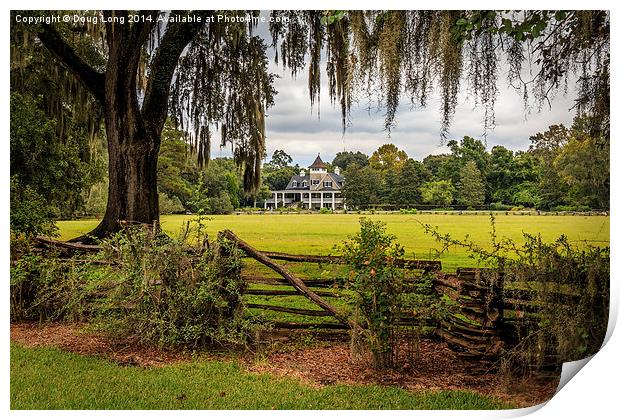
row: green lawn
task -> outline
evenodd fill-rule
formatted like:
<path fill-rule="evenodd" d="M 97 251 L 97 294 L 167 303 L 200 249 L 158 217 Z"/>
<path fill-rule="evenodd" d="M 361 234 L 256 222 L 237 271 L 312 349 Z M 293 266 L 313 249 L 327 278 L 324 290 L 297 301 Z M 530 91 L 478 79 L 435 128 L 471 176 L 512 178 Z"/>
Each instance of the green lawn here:
<path fill-rule="evenodd" d="M 263 215 L 214 215 L 208 225 L 209 232 L 213 234 L 223 229 L 231 229 L 244 240 L 260 249 L 292 253 L 323 254 L 333 253 L 333 247 L 358 230 L 358 219 L 362 216 L 355 214 L 267 214 Z M 428 214 L 408 215 L 396 214 L 365 216 L 385 221 L 390 232 L 395 234 L 405 248 L 408 257 L 423 259 L 432 258 L 437 245 L 432 238 L 426 236 L 420 223 L 438 226 L 441 231 L 461 239 L 467 234 L 474 240 L 482 245 L 490 245 L 490 224 L 488 215 Z M 497 235 L 522 242 L 522 232 L 541 234 L 544 239 L 551 241 L 565 233 L 571 241 L 591 241 L 597 244 L 609 244 L 609 217 L 595 216 L 507 215 L 499 212 L 496 216 Z M 87 232 L 96 226 L 96 219 L 58 222 L 62 239 L 69 239 Z M 469 259 L 467 251 L 455 250 L 441 257 L 445 271 L 451 271 L 460 266 L 472 266 L 473 262 Z M 161 217 L 162 228 L 173 235 L 191 216 L 173 215 Z"/>
<path fill-rule="evenodd" d="M 122 367 L 95 357 L 82 356 L 48 348 L 28 349 L 12 343 L 11 354 L 10 398 L 12 409 L 497 409 L 512 408 L 507 404 L 466 391 L 410 392 L 395 387 L 375 386 L 332 385 L 318 389 L 305 385 L 296 380 L 246 372 L 234 361 L 198 361 L 159 368 Z"/>

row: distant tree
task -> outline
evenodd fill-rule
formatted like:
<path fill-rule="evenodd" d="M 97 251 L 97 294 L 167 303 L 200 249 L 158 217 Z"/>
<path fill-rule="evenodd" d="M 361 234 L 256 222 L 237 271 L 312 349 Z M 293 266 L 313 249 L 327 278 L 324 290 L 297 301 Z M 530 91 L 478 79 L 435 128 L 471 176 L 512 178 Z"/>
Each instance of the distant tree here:
<path fill-rule="evenodd" d="M 332 162 L 332 165 L 339 168 L 344 171 L 352 164 L 354 163 L 361 167 L 368 166 L 368 156 L 361 152 L 357 151 L 357 152 L 346 151 L 344 152 L 338 152 Z"/>
<path fill-rule="evenodd" d="M 455 189 L 450 180 L 441 180 L 439 181 L 431 181 L 424 184 L 421 188 L 421 192 L 422 198 L 425 203 L 442 206 L 449 206 L 453 201 Z"/>
<path fill-rule="evenodd" d="M 582 124 L 581 120 L 576 120 L 571 129 L 571 134 L 567 142 L 560 150 L 554 161 L 554 166 L 562 180 L 571 187 L 573 195 L 571 198 L 572 204 L 605 209 L 609 208 L 610 190 L 610 143 L 603 137 L 596 138 L 581 130 Z"/>
<path fill-rule="evenodd" d="M 423 164 L 430 174 L 431 178 L 434 180 L 450 180 L 455 179 L 455 168 L 458 166 L 454 163 L 455 157 L 449 154 L 442 154 L 438 155 L 428 155 L 423 160 Z"/>
<path fill-rule="evenodd" d="M 494 146 L 491 151 L 489 168 L 487 174 L 487 182 L 489 190 L 490 201 L 498 203 L 509 203 L 511 199 L 512 188 L 515 180 L 515 173 L 514 175 L 515 165 L 514 152 L 502 146 Z"/>
<path fill-rule="evenodd" d="M 479 169 L 481 173 L 485 174 L 488 172 L 490 157 L 483 142 L 468 136 L 465 136 L 462 140 L 458 141 L 454 140 L 449 141 L 447 145 L 450 149 L 454 158 L 453 162 L 455 166 L 454 165 L 452 173 L 453 179 L 453 183 L 457 183 L 460 176 L 460 171 L 468 162 L 473 161 Z"/>
<path fill-rule="evenodd" d="M 292 176 L 298 174 L 298 170 L 294 167 L 287 166 L 280 168 L 275 169 L 264 167 L 264 173 L 263 180 L 270 190 L 275 191 L 280 190 L 284 190 L 288 184 Z"/>
<path fill-rule="evenodd" d="M 422 203 L 421 187 L 426 182 L 430 180 L 430 174 L 427 168 L 421 163 L 413 159 L 407 159 L 401 170 L 397 175 L 396 181 L 391 193 L 391 203 L 398 205 L 408 205 Z"/>
<path fill-rule="evenodd" d="M 470 161 L 461 169 L 460 178 L 458 186 L 458 194 L 457 201 L 461 204 L 472 206 L 478 206 L 484 204 L 485 194 L 485 185 L 482 174 L 474 161 Z"/>
<path fill-rule="evenodd" d="M 529 152 L 518 151 L 514 154 L 513 167 L 511 172 L 512 176 L 511 200 L 509 202 L 520 205 L 526 205 L 532 207 L 539 208 L 540 204 L 539 186 L 541 175 L 541 170 L 539 161 Z"/>
<path fill-rule="evenodd" d="M 536 184 L 527 182 L 516 186 L 513 190 L 514 192 L 511 198 L 511 202 L 517 205 L 534 208 L 539 208 L 540 198 L 538 193 Z"/>
<path fill-rule="evenodd" d="M 263 200 L 266 200 L 270 198 L 272 194 L 268 186 L 263 183 L 260 189 L 254 193 L 242 195 L 241 204 L 243 206 L 253 207 L 254 205 L 259 206 L 261 205 Z"/>
<path fill-rule="evenodd" d="M 230 197 L 226 192 L 222 191 L 218 196 L 211 197 L 209 200 L 209 204 L 208 206 L 210 214 L 229 214 L 233 212 L 234 208 L 231 202 Z"/>
<path fill-rule="evenodd" d="M 288 166 L 293 162 L 292 157 L 282 150 L 275 150 L 272 156 L 272 158 L 270 164 L 279 169 L 284 168 Z"/>
<path fill-rule="evenodd" d="M 557 166 L 553 163 L 563 147 L 567 143 L 570 136 L 570 132 L 563 124 L 550 126 L 548 130 L 530 137 L 531 143 L 529 151 L 537 159 L 540 169 L 540 176 L 538 188 L 538 194 L 540 198 L 539 206 L 543 209 L 550 209 L 558 206 L 569 205 L 570 202 L 568 198 L 570 187 L 558 172 Z"/>
<path fill-rule="evenodd" d="M 342 194 L 345 199 L 347 206 L 352 207 L 362 207 L 371 204 L 375 204 L 379 203 L 379 193 L 381 182 L 381 177 L 379 172 L 369 166 L 361 167 L 354 163 L 350 165 L 344 174 L 346 181 L 342 189 Z"/>
<path fill-rule="evenodd" d="M 191 186 L 192 181 L 196 181 L 198 169 L 195 158 L 188 153 L 188 146 L 185 140 L 185 133 L 175 128 L 174 124 L 169 119 L 166 123 L 162 132 L 158 163 L 158 191 L 165 193 L 168 198 L 177 197 L 181 202 L 186 203 L 190 198 L 192 193 Z"/>
<path fill-rule="evenodd" d="M 405 151 L 399 149 L 393 144 L 384 144 L 375 151 L 368 160 L 370 166 L 374 169 L 380 172 L 386 172 L 390 170 L 395 171 L 399 171 L 408 157 Z"/>

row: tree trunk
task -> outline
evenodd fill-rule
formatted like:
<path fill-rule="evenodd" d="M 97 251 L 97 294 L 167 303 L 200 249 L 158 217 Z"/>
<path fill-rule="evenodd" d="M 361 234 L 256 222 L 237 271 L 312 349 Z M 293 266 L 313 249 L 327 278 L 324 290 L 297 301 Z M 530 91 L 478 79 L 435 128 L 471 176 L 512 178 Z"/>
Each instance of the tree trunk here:
<path fill-rule="evenodd" d="M 152 116 L 144 116 L 138 102 L 136 80 L 136 68 L 138 56 L 134 54 L 133 48 L 139 48 L 139 44 L 131 46 L 129 34 L 118 33 L 108 41 L 110 50 L 105 75 L 105 87 L 103 105 L 108 151 L 108 172 L 109 178 L 107 207 L 103 219 L 95 229 L 83 237 L 77 238 L 73 241 L 89 242 L 89 238 L 102 238 L 119 230 L 125 224 L 153 224 L 159 222 L 159 210 L 157 184 L 157 166 L 161 132 L 164 124 L 159 121 L 152 121 Z"/>
<path fill-rule="evenodd" d="M 159 146 L 158 135 L 154 133 L 149 133 L 144 129 L 138 131 L 129 136 L 125 127 L 133 128 L 134 124 L 130 122 L 121 127 L 111 127 L 107 125 L 109 164 L 109 175 L 108 198 L 106 212 L 101 222 L 89 235 L 100 238 L 119 230 L 123 223 L 133 223 L 152 224 L 159 221 L 159 212 L 157 182 L 157 167 Z"/>

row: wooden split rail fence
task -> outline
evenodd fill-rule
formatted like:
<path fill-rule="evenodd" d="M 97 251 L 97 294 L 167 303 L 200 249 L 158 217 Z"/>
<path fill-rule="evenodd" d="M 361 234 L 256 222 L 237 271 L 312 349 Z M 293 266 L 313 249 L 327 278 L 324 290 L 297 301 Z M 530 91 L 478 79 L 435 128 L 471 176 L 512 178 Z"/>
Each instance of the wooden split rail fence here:
<path fill-rule="evenodd" d="M 433 287 L 436 293 L 447 296 L 458 304 L 458 310 L 438 325 L 424 320 L 408 317 L 401 320 L 404 325 L 421 325 L 432 327 L 433 334 L 443 340 L 452 348 L 460 352 L 464 358 L 492 361 L 498 357 L 502 349 L 515 346 L 527 334 L 528 318 L 534 325 L 536 313 L 542 308 L 542 303 L 536 301 L 536 292 L 505 287 L 504 279 L 497 271 L 488 269 L 458 268 L 456 274 L 441 273 L 441 261 L 401 259 L 396 262 L 402 268 L 419 270 L 434 274 Z M 297 263 L 344 264 L 340 256 L 297 255 L 257 250 L 226 229 L 218 235 L 235 243 L 250 258 L 254 259 L 272 269 L 278 276 L 269 277 L 253 275 L 242 275 L 250 283 L 272 285 L 291 285 L 295 290 L 249 289 L 246 294 L 258 296 L 304 296 L 318 305 L 321 309 L 294 308 L 268 304 L 248 303 L 249 308 L 295 314 L 313 317 L 330 317 L 336 321 L 303 323 L 297 322 L 274 322 L 274 328 L 289 330 L 319 329 L 330 330 L 344 330 L 362 328 L 358 324 L 322 298 L 338 298 L 340 294 L 331 289 L 340 279 L 323 279 L 301 278 L 277 261 Z M 68 254 L 75 252 L 91 252 L 100 250 L 99 246 L 74 244 L 39 238 L 39 243 L 44 246 L 60 248 Z M 568 305 L 580 297 L 562 294 L 562 298 Z"/>

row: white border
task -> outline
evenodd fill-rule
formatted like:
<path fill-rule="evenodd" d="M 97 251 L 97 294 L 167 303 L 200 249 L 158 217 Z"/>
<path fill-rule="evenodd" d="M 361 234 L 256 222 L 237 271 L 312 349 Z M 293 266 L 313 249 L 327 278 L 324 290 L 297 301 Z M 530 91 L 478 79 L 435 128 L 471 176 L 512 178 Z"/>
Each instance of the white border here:
<path fill-rule="evenodd" d="M 488 0 L 460 2 L 437 0 L 430 2 L 408 2 L 385 0 L 379 4 L 365 0 L 359 1 L 325 0 L 287 2 L 283 1 L 183 1 L 135 1 L 99 0 L 87 2 L 71 0 L 51 2 L 24 0 L 17 3 L 4 3 L 5 6 L 23 9 L 107 9 L 112 8 L 127 9 L 180 8 L 261 9 L 371 9 L 379 7 L 385 9 L 421 8 L 446 9 L 538 9 L 542 7 L 552 9 L 610 9 L 612 20 L 612 110 L 618 93 L 616 86 L 618 66 L 617 51 L 617 3 L 610 1 L 565 1 L 549 0 L 544 2 L 530 0 L 497 2 Z M 615 333 L 598 354 L 544 406 L 531 409 L 486 412 L 474 411 L 405 411 L 393 412 L 394 416 L 420 419 L 433 418 L 510 418 L 532 413 L 530 418 L 541 419 L 551 418 L 574 419 L 594 418 L 601 419 L 616 417 L 618 412 L 618 386 L 620 341 Z M 24 411 L 8 413 L 15 418 L 54 417 L 82 418 L 85 414 L 94 418 L 145 416 L 168 419 L 172 416 L 188 418 L 204 418 L 205 414 L 211 418 L 252 417 L 257 419 L 295 417 L 300 420 L 310 419 L 315 420 L 317 415 L 330 418 L 375 418 L 388 414 L 369 411 L 329 411 L 318 413 L 305 411 L 287 412 L 265 412 L 225 411 L 198 412 L 194 411 L 163 411 L 143 413 L 90 411 L 86 413 L 78 411 Z M 5 263 L 3 279 L 4 302 L 8 303 L 9 263 L 8 243 L 9 231 L 9 146 L 8 137 L 9 123 L 9 71 L 9 48 L 8 35 L 9 9 L 2 8 L 2 18 L 5 23 L 4 40 L 0 46 L 6 61 L 3 70 L 5 95 L 1 103 L 4 132 L 3 153 L 0 153 L 0 168 L 2 168 L 0 210 L 5 218 L 0 227 L 4 241 L 1 248 L 2 259 Z M 612 279 L 610 324 L 615 326 L 618 310 L 618 278 L 616 242 L 620 229 L 615 212 L 619 210 L 618 195 L 612 188 L 611 207 Z M 9 313 L 7 304 L 0 313 L 3 336 L 0 360 L 1 377 L 0 382 L 0 402 L 3 412 L 9 411 Z M 612 163 L 619 162 L 618 146 L 612 141 Z M 611 169 L 612 185 L 616 185 L 618 173 L 613 163 Z M 614 119 L 612 123 L 612 140 L 618 132 Z"/>

